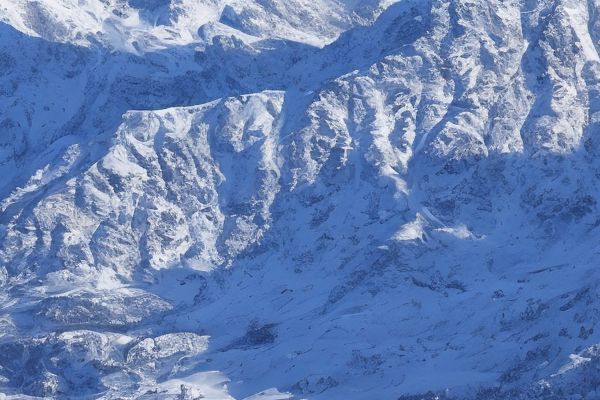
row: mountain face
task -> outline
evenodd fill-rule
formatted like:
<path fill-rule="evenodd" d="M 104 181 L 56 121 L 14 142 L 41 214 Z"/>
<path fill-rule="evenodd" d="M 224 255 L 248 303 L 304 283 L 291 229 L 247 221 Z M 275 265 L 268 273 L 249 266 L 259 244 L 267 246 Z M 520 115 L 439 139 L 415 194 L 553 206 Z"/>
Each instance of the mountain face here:
<path fill-rule="evenodd" d="M 0 391 L 9 399 L 398 399 L 403 400 L 600 399 L 600 275 L 597 271 L 600 183 L 600 1 L 596 0 L 252 0 L 4 0 L 0 6 Z"/>

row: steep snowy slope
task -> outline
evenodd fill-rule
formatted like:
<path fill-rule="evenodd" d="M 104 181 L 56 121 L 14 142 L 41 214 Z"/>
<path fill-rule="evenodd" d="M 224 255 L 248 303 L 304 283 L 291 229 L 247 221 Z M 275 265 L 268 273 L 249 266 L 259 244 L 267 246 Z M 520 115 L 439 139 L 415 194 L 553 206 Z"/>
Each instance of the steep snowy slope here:
<path fill-rule="evenodd" d="M 597 252 L 599 177 L 598 121 L 600 2 L 567 0 L 403 0 L 396 2 L 281 1 L 229 2 L 147 1 L 25 2 L 11 0 L 4 6 L 6 25 L 0 25 L 0 174 L 0 281 L 3 287 L 0 350 L 0 390 L 14 397 L 86 398 L 343 399 L 594 399 L 600 383 Z"/>
<path fill-rule="evenodd" d="M 36 0 L 7 0 L 2 7 L 2 21 L 27 34 L 62 43 L 73 43 L 88 46 L 98 41 L 115 50 L 138 53 L 168 46 L 190 44 L 199 40 L 197 29 L 206 24 L 213 25 L 217 23 L 235 28 L 230 34 L 243 37 L 248 34 L 255 39 L 268 37 L 292 40 L 321 46 L 335 39 L 340 33 L 356 24 L 370 23 L 385 7 L 393 2 L 389 0 L 350 1 L 322 0 L 318 2 L 298 0 L 284 2 L 268 1 L 212 0 Z"/>

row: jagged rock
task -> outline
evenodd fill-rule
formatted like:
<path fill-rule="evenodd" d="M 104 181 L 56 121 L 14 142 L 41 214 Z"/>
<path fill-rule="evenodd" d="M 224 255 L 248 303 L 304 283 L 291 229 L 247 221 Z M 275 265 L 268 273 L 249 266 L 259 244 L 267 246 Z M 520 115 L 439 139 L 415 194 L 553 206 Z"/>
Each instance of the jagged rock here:
<path fill-rule="evenodd" d="M 7 0 L 0 5 L 0 293 L 0 391 L 15 396 L 71 397 L 79 395 L 109 399 L 229 398 L 229 386 L 242 397 L 281 399 L 307 395 L 315 399 L 381 398 L 422 399 L 553 399 L 598 397 L 598 310 L 597 247 L 599 183 L 598 146 L 600 5 L 599 1 L 553 0 L 248 1 L 234 0 Z"/>

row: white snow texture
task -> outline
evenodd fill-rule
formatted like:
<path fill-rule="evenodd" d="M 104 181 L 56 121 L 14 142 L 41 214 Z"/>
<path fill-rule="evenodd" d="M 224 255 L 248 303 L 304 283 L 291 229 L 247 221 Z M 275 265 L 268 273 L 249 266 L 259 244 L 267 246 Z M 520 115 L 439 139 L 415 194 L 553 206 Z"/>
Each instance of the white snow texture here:
<path fill-rule="evenodd" d="M 10 399 L 114 399 L 515 400 L 600 399 L 600 204 L 600 0 L 1 0 L 0 9 L 0 397 Z"/>

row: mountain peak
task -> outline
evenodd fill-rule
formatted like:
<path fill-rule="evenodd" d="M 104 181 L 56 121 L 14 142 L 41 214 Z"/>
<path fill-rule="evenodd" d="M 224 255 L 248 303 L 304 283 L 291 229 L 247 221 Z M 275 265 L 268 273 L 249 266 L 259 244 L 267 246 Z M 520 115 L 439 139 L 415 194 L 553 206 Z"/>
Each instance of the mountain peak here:
<path fill-rule="evenodd" d="M 0 391 L 9 398 L 240 399 L 537 399 L 593 398 L 596 394 L 599 332 L 595 310 L 598 209 L 598 52 L 600 3 L 569 0 L 523 0 L 474 2 L 465 0 L 336 1 L 47 0 L 8 0 L 0 6 L 0 249 L 1 318 L 0 331 Z"/>

